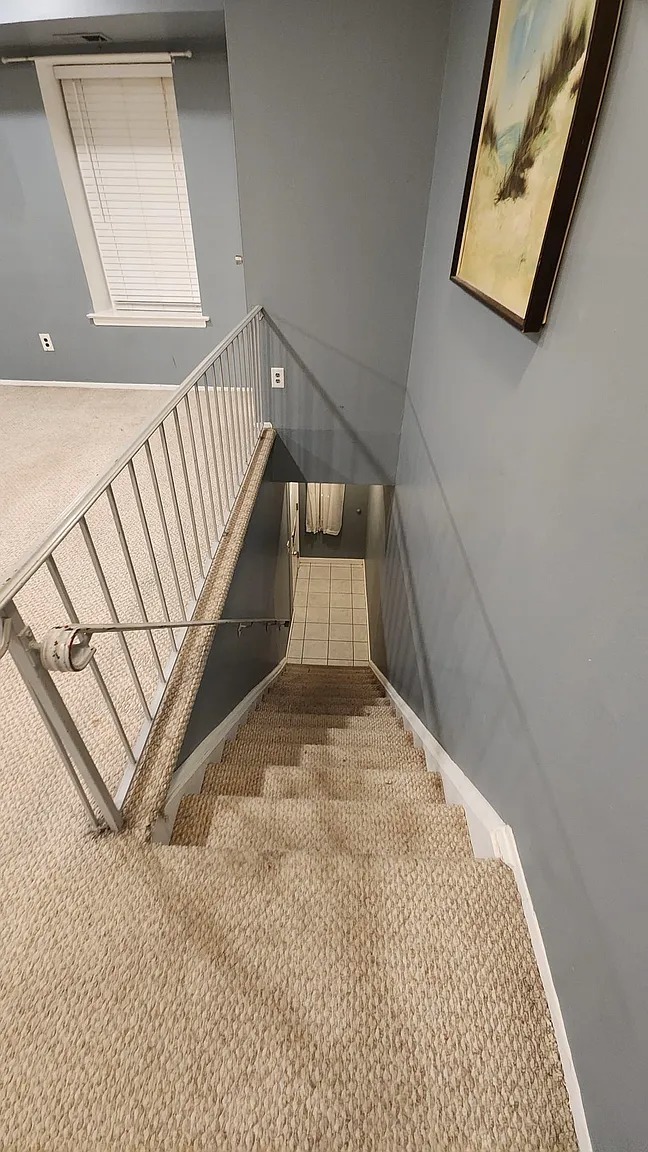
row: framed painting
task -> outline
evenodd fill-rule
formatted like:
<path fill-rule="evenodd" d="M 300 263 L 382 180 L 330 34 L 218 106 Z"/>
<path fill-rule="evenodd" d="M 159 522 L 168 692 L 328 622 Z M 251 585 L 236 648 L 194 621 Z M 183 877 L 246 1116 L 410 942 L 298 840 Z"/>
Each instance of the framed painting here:
<path fill-rule="evenodd" d="M 485 65 L 451 274 L 452 280 L 523 331 L 535 332 L 544 325 L 601 105 L 623 0 L 494 0 Z"/>

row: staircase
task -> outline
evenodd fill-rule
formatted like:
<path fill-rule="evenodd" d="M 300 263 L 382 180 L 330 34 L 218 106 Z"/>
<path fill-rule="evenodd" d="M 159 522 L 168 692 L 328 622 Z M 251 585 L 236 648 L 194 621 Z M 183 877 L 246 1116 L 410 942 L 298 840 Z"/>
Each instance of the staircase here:
<path fill-rule="evenodd" d="M 183 799 L 174 828 L 173 844 L 208 853 L 210 922 L 221 925 L 221 954 L 204 961 L 234 972 L 230 993 L 209 1008 L 214 1033 L 212 1081 L 217 1085 L 217 1147 L 273 1149 L 431 1149 L 458 1152 L 574 1152 L 577 1145 L 553 1031 L 513 876 L 498 860 L 474 860 L 463 810 L 444 803 L 440 777 L 426 771 L 423 754 L 412 745 L 369 669 L 296 666 L 286 668 L 218 764 L 208 768 L 201 794 Z"/>

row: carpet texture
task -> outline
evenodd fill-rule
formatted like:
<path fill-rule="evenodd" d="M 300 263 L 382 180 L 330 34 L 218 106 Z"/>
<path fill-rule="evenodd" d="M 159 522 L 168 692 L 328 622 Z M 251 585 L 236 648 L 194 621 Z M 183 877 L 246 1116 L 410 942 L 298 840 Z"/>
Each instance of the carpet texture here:
<path fill-rule="evenodd" d="M 210 1128 L 215 1147 L 274 1149 L 433 1149 L 443 1152 L 576 1152 L 576 1141 L 550 1018 L 512 873 L 497 861 L 474 861 L 463 810 L 444 804 L 439 776 L 425 772 L 424 760 L 391 711 L 371 671 L 306 666 L 285 669 L 218 763 L 208 768 L 200 795 L 184 797 L 177 815 L 170 854 L 181 871 L 188 851 L 210 881 L 204 916 L 224 930 L 218 969 L 226 983 L 222 1005 L 205 1008 L 219 1038 L 216 1066 L 200 1072 L 211 1080 L 217 1104 Z M 205 942 L 204 961 L 213 975 L 213 956 Z M 217 908 L 213 899 L 221 883 L 225 890 Z M 211 1098 L 201 1082 L 200 1099 Z"/>
<path fill-rule="evenodd" d="M 0 845 L 4 925 L 0 940 L 0 1012 L 4 1055 L 0 1065 L 0 1150 L 6 1152 L 207 1152 L 252 1149 L 286 1152 L 383 1150 L 387 1152 L 575 1152 L 576 1145 L 557 1049 L 513 876 L 500 862 L 472 860 L 461 811 L 443 806 L 434 775 L 431 796 L 412 792 L 412 775 L 427 779 L 419 751 L 406 741 L 366 746 L 366 731 L 357 728 L 344 748 L 319 742 L 302 746 L 294 736 L 283 745 L 289 767 L 278 766 L 259 711 L 207 775 L 205 795 L 187 799 L 176 829 L 186 843 L 164 847 L 147 844 L 138 826 L 114 837 L 85 838 L 67 791 L 44 790 L 40 810 L 21 810 L 18 791 L 8 809 Z M 284 675 L 266 697 L 269 705 L 292 691 L 324 702 L 377 700 L 381 691 L 367 678 L 328 681 L 303 670 L 306 683 Z M 217 784 L 245 773 L 259 791 L 249 796 L 221 796 Z M 255 731 L 252 765 L 236 767 L 246 730 Z M 267 795 L 285 771 L 288 790 L 299 780 L 300 798 Z M 199 802 L 198 820 L 192 824 L 191 800 Z M 269 707 L 267 723 L 274 729 L 277 713 Z M 389 794 L 375 791 L 391 779 Z"/>
<path fill-rule="evenodd" d="M 28 700 L 3 696 L 0 979 L 0 1152 L 210 1152 L 257 1148 L 261 1152 L 415 1152 L 575 1152 L 576 1143 L 551 1023 L 512 874 L 500 862 L 471 860 L 462 814 L 442 804 L 438 778 L 426 775 L 423 755 L 397 726 L 372 675 L 362 669 L 287 669 L 238 738 L 206 775 L 203 796 L 187 799 L 176 826 L 185 843 L 164 847 L 147 844 L 142 830 L 163 788 L 174 740 L 173 723 L 133 797 L 131 827 L 120 836 L 86 837 L 84 818 Z M 33 595 L 29 605 L 36 626 L 50 624 L 53 602 Z M 173 722 L 182 720 L 183 700 L 168 704 Z M 95 592 L 90 586 L 80 608 L 93 609 Z M 94 713 L 89 702 L 85 727 L 92 736 Z"/>

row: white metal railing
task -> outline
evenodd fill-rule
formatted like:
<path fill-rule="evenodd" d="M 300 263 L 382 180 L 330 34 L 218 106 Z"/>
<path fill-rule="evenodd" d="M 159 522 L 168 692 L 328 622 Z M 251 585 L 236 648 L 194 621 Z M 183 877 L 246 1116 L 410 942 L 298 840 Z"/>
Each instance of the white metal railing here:
<path fill-rule="evenodd" d="M 192 614 L 269 412 L 269 376 L 263 365 L 263 312 L 255 307 L 233 332 L 187 377 L 155 419 L 91 489 L 70 507 L 41 544 L 21 563 L 0 590 L 0 656 L 8 652 L 41 717 L 94 826 L 120 829 L 123 805 L 137 769 L 139 759 L 183 639 L 186 621 Z M 164 630 L 145 629 L 128 638 L 119 627 L 88 664 L 91 675 L 62 678 L 59 686 L 41 662 L 34 633 L 61 621 L 71 624 L 87 619 L 119 625 L 124 619 L 165 622 Z"/>

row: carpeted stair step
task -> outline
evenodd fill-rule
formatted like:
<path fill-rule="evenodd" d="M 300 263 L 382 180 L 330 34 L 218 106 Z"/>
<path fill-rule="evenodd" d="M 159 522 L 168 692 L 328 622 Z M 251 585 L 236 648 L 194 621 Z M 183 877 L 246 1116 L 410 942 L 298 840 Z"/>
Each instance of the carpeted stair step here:
<path fill-rule="evenodd" d="M 384 697 L 371 701 L 362 701 L 350 699 L 345 695 L 338 698 L 327 696 L 320 698 L 316 694 L 298 697 L 291 693 L 283 696 L 269 693 L 257 707 L 257 713 L 269 712 L 290 715 L 305 712 L 312 714 L 330 712 L 340 715 L 374 716 L 378 718 L 391 711 L 389 701 Z"/>
<path fill-rule="evenodd" d="M 312 767 L 318 765 L 338 764 L 371 770 L 376 768 L 394 770 L 425 768 L 425 757 L 423 752 L 405 740 L 388 744 L 345 744 L 324 743 L 316 739 L 311 743 L 303 745 L 297 742 L 283 741 L 279 744 L 260 745 L 258 741 L 245 747 L 240 739 L 227 745 L 221 765 L 233 768 L 242 767 L 248 769 L 257 766 L 267 767 L 276 765 Z"/>
<path fill-rule="evenodd" d="M 297 773 L 311 773 L 323 780 L 339 779 L 341 788 L 352 790 L 352 781 L 364 779 L 377 773 L 384 773 L 386 789 L 388 781 L 405 774 L 416 777 L 425 793 L 438 791 L 440 799 L 444 799 L 439 775 L 426 771 L 424 756 L 410 745 L 405 744 L 395 757 L 386 757 L 382 752 L 375 754 L 364 752 L 356 758 L 345 750 L 318 745 L 296 750 L 296 759 L 302 762 L 302 767 L 276 766 L 267 764 L 262 755 L 253 762 L 240 762 L 234 757 L 235 745 L 231 746 L 233 752 L 220 763 L 207 767 L 202 787 L 202 794 L 209 793 L 231 795 L 266 795 L 265 783 L 268 772 L 274 772 L 273 780 L 280 774 Z M 358 784 L 360 791 L 357 798 L 363 795 L 371 796 L 371 783 L 367 780 L 366 785 Z M 344 794 L 340 798 L 355 799 L 356 795 Z M 415 798 L 408 792 L 406 798 Z"/>
<path fill-rule="evenodd" d="M 377 715 L 363 715 L 338 713 L 332 706 L 330 711 L 293 713 L 275 712 L 269 709 L 255 711 L 250 717 L 245 726 L 240 729 L 241 733 L 264 732 L 271 729 L 287 734 L 287 738 L 292 739 L 293 733 L 305 729 L 317 728 L 344 729 L 348 731 L 356 731 L 361 738 L 363 734 L 378 732 L 403 736 L 403 726 L 401 720 L 387 710 L 383 710 Z"/>
<path fill-rule="evenodd" d="M 445 798 L 440 774 L 420 770 L 410 771 L 398 771 L 381 769 L 365 770 L 342 765 L 331 765 L 312 768 L 290 768 L 278 766 L 270 766 L 265 769 L 262 785 L 262 794 L 267 797 L 278 798 L 335 799 L 349 801 L 375 801 L 388 802 L 405 800 L 412 803 L 443 803 Z"/>
<path fill-rule="evenodd" d="M 340 667 L 303 668 L 303 666 L 295 667 L 294 673 L 289 665 L 273 683 L 269 691 L 276 692 L 281 691 L 299 693 L 343 694 L 360 696 L 367 695 L 376 698 L 385 698 L 384 689 L 371 673 L 365 674 L 365 670 Z"/>
<path fill-rule="evenodd" d="M 174 828 L 173 842 L 177 844 L 209 844 L 223 851 L 296 851 L 393 856 L 408 854 L 423 858 L 451 857 L 456 859 L 470 857 L 472 850 L 464 813 L 462 807 L 439 804 L 422 804 L 394 800 L 390 802 L 307 799 L 274 799 L 255 797 L 200 795 L 185 798 L 180 807 Z"/>
<path fill-rule="evenodd" d="M 288 665 L 283 669 L 280 679 L 287 682 L 298 681 L 325 681 L 334 682 L 347 681 L 358 683 L 365 681 L 374 684 L 379 683 L 373 671 L 367 667 L 352 667 L 300 664 L 302 665 Z"/>
<path fill-rule="evenodd" d="M 267 748 L 298 744 L 321 744 L 344 747 L 352 746 L 358 749 L 368 748 L 393 747 L 411 743 L 412 737 L 394 722 L 394 726 L 388 725 L 374 725 L 366 729 L 330 727 L 324 725 L 310 724 L 302 726 L 290 721 L 282 726 L 257 724 L 253 719 L 240 729 L 236 739 L 236 744 L 239 749 L 256 749 L 261 742 Z"/>
<path fill-rule="evenodd" d="M 303 701 L 321 702 L 327 700 L 363 704 L 373 704 L 386 703 L 388 699 L 381 692 L 369 685 L 345 688 L 341 685 L 336 688 L 329 686 L 307 688 L 297 686 L 293 689 L 281 687 L 269 689 L 265 699 L 270 700 L 278 699 L 299 703 Z"/>
<path fill-rule="evenodd" d="M 122 954 L 112 958 L 127 997 L 135 970 L 149 974 L 128 1006 L 135 1014 L 131 1048 L 143 1027 L 147 1044 L 153 1044 L 146 1022 L 176 1020 L 179 987 L 189 989 L 178 1026 L 164 1052 L 164 1073 L 181 1101 L 189 1091 L 190 1110 L 166 1109 L 160 1122 L 156 1146 L 176 1149 L 190 1147 L 194 1131 L 196 1148 L 303 1150 L 400 1149 L 410 1152 L 576 1152 L 577 1147 L 555 1039 L 513 875 L 500 861 L 425 861 L 416 859 L 290 854 L 252 858 L 213 849 L 161 848 L 156 866 L 156 896 L 150 918 L 155 947 L 144 948 L 139 936 L 124 932 Z M 150 1111 L 133 1108 L 130 1145 L 140 1148 L 156 1143 L 143 1119 Z M 123 1049 L 123 1025 L 106 1019 L 112 1053 Z M 63 1076 L 57 1100 L 66 1119 L 73 1096 Z M 162 980 L 159 973 L 158 946 L 175 962 Z M 52 1142 L 25 1137 L 20 1147 L 50 1147 Z M 78 997 L 78 978 L 67 981 Z M 133 1051 L 144 1060 L 144 1041 Z"/>

